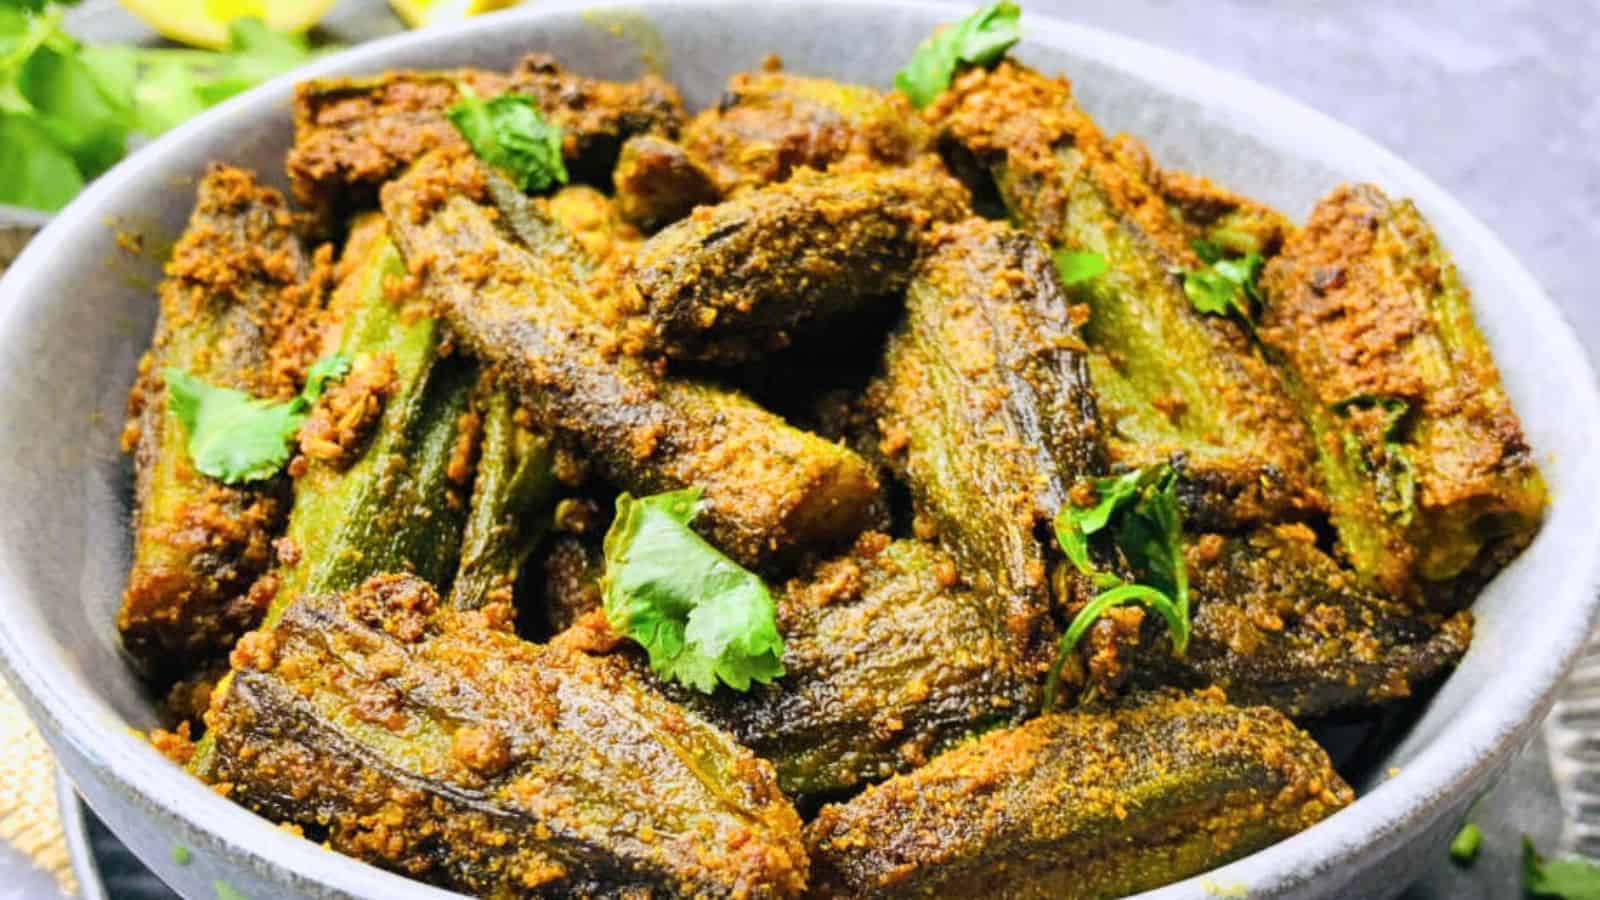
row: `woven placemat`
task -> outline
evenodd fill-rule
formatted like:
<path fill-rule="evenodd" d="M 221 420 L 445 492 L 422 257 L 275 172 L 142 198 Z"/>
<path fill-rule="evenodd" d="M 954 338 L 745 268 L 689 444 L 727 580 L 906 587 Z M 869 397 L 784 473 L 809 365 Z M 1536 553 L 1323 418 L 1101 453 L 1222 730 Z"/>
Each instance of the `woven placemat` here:
<path fill-rule="evenodd" d="M 55 789 L 55 762 L 45 742 L 31 724 L 20 702 L 4 683 L 0 681 L 0 784 L 7 788 L 0 791 L 0 838 L 54 878 L 67 896 L 76 896 L 78 892 L 72 870 Z"/>

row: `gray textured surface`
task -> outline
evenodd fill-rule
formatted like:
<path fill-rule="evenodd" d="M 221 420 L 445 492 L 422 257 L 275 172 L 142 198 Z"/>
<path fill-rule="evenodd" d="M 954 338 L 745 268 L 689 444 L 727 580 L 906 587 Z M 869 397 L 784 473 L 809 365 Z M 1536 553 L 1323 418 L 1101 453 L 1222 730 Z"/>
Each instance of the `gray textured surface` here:
<path fill-rule="evenodd" d="M 1246 0 L 1125 0 L 1102 4 L 1062 0 L 1026 0 L 1024 8 L 1114 30 L 1201 58 L 1283 91 L 1377 139 L 1436 180 L 1497 231 L 1561 305 L 1591 349 L 1600 339 L 1600 304 L 1593 303 L 1592 257 L 1600 245 L 1600 5 L 1592 0 Z"/>
<path fill-rule="evenodd" d="M 1532 269 L 1591 345 L 1600 337 L 1600 309 L 1588 301 L 1587 257 L 1600 245 L 1600 170 L 1592 156 L 1600 141 L 1600 6 L 1586 0 L 1505 0 L 1470 4 L 1437 0 L 1400 4 L 1371 0 L 1269 3 L 1255 0 L 1197 3 L 1168 0 L 1126 0 L 1113 4 L 1028 0 L 1027 10 L 1098 25 L 1196 56 L 1284 91 L 1378 139 L 1441 183 L 1493 227 Z M 1442 862 L 1412 894 L 1416 897 L 1514 897 L 1518 837 L 1527 831 L 1549 846 L 1561 829 L 1542 746 L 1536 745 L 1485 800 L 1478 816 L 1488 835 L 1484 859 L 1466 876 Z M 356 38 L 387 30 L 363 17 L 359 0 L 345 0 L 333 18 L 334 31 Z"/>

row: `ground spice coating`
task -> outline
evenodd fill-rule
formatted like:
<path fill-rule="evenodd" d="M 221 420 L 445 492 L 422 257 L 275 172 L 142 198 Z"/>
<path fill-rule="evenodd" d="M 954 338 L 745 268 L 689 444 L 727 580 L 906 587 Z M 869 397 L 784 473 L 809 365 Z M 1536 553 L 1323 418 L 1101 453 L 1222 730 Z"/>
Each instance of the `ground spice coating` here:
<path fill-rule="evenodd" d="M 461 136 L 442 113 L 461 99 L 461 84 L 487 99 L 508 91 L 534 97 L 546 119 L 563 128 L 563 154 L 574 177 L 604 184 L 623 142 L 633 134 L 650 133 L 675 137 L 685 116 L 676 89 L 653 74 L 629 83 L 589 79 L 564 70 L 547 54 L 529 54 L 509 73 L 469 69 L 442 72 L 404 71 L 363 78 L 310 80 L 297 85 L 294 103 L 296 140 L 286 160 L 297 202 L 313 209 L 357 209 L 374 205 L 377 188 L 433 148 L 464 146 Z"/>
<path fill-rule="evenodd" d="M 423 283 L 461 335 L 517 388 L 536 423 L 558 439 L 583 448 L 614 483 L 638 495 L 698 486 L 708 505 L 696 523 L 721 550 L 748 565 L 848 541 L 879 517 L 877 478 L 869 466 L 849 450 L 793 428 L 738 393 L 702 381 L 658 375 L 651 366 L 613 348 L 614 337 L 585 299 L 583 263 L 564 254 L 538 255 L 502 234 L 493 210 L 452 191 L 454 165 L 442 154 L 385 187 L 383 202 L 398 241 L 413 262 L 428 261 Z"/>
<path fill-rule="evenodd" d="M 223 654 L 238 636 L 256 624 L 263 611 L 248 592 L 251 584 L 271 563 L 271 541 L 281 527 L 287 510 L 286 481 L 280 477 L 253 484 L 227 485 L 194 470 L 187 448 L 188 435 L 169 408 L 161 371 L 173 366 L 210 383 L 280 402 L 294 395 L 316 351 L 322 311 L 333 275 L 331 249 L 308 250 L 281 193 L 258 184 L 252 172 L 218 165 L 210 169 L 199 184 L 196 208 L 165 269 L 156 334 L 128 399 L 130 425 L 123 437 L 135 459 L 134 557 L 117 622 L 123 645 L 153 679 L 166 682 Z"/>
<path fill-rule="evenodd" d="M 992 177 L 1013 218 L 1056 250 L 1097 253 L 1108 261 L 1109 270 L 1071 290 L 1091 311 L 1083 330 L 1112 463 L 1131 467 L 1171 461 L 1181 472 L 1180 493 L 1186 520 L 1208 528 L 1231 529 L 1316 515 L 1326 507 L 1308 433 L 1278 374 L 1237 321 L 1198 312 L 1184 294 L 1180 275 L 1204 264 L 1191 246 L 1192 228 L 1173 214 L 1162 194 L 1146 178 L 1143 163 L 1117 148 L 1077 106 L 1066 79 L 1046 77 L 1011 61 L 993 69 L 966 72 L 930 109 L 951 151 L 970 157 Z"/>
<path fill-rule="evenodd" d="M 1354 794 L 1333 771 L 1323 750 L 1285 718 L 1269 709 L 1230 707 L 1216 693 L 1191 696 L 1158 695 L 1118 708 L 1049 715 L 961 746 L 911 773 L 871 788 L 844 804 L 826 807 L 806 829 L 816 897 L 982 896 L 1090 900 L 1134 894 L 1212 868 L 1307 828 L 1351 802 Z"/>
<path fill-rule="evenodd" d="M 807 883 L 799 817 L 778 790 L 771 768 L 698 717 L 668 702 L 632 675 L 624 662 L 524 643 L 483 613 L 449 610 L 428 583 L 407 575 L 373 577 L 343 596 L 307 594 L 291 604 L 273 630 L 275 654 L 241 664 L 208 718 L 215 739 L 214 778 L 237 801 L 274 819 L 290 821 L 324 837 L 337 850 L 428 882 L 486 896 L 621 896 L 649 892 L 672 897 L 797 897 Z"/>
<path fill-rule="evenodd" d="M 1287 363 L 1317 441 L 1343 554 L 1367 582 L 1397 595 L 1453 593 L 1443 582 L 1462 576 L 1470 593 L 1537 533 L 1548 495 L 1487 345 L 1473 320 L 1469 293 L 1426 222 L 1410 202 L 1393 202 L 1374 186 L 1342 186 L 1317 203 L 1308 222 L 1268 267 L 1263 282 L 1269 298 L 1261 336 Z M 1412 484 L 1410 497 L 1385 498 L 1381 479 L 1398 463 Z M 1396 421 L 1384 404 L 1404 406 Z"/>
<path fill-rule="evenodd" d="M 621 279 L 619 303 L 629 312 L 638 312 L 654 326 L 651 344 L 672 358 L 731 364 L 758 359 L 839 321 L 873 303 L 891 303 L 908 281 L 924 236 L 933 225 L 965 216 L 966 192 L 930 159 L 929 165 L 841 174 L 802 170 L 785 183 L 752 190 L 716 206 L 703 207 L 644 242 Z"/>

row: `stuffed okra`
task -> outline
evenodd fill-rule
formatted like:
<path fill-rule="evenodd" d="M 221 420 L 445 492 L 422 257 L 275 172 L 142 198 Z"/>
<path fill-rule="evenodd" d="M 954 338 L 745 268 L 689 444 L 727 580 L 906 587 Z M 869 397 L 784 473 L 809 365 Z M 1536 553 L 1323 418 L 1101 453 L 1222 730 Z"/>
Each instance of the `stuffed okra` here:
<path fill-rule="evenodd" d="M 987 595 L 1004 598 L 1008 627 L 1027 644 L 1039 642 L 1049 630 L 1043 528 L 1068 501 L 1068 492 L 1079 478 L 1103 472 L 1104 454 L 1082 343 L 1074 331 L 1071 309 L 1046 252 L 1037 240 L 1000 223 L 972 218 L 937 231 L 907 290 L 905 320 L 890 340 L 882 389 L 881 446 L 909 486 L 919 519 L 955 557 L 959 577 Z"/>
<path fill-rule="evenodd" d="M 621 286 L 623 304 L 649 318 L 659 347 L 672 358 L 734 363 L 760 358 L 871 303 L 888 303 L 904 288 L 925 232 L 934 224 L 963 216 L 966 192 L 935 165 L 839 174 L 801 173 L 785 183 L 747 192 L 714 207 L 705 207 L 647 240 L 635 255 Z"/>
<path fill-rule="evenodd" d="M 272 628 L 240 646 L 230 689 L 209 717 L 216 746 L 214 776 L 233 799 L 275 820 L 300 824 L 341 852 L 435 884 L 484 896 L 798 897 L 807 879 L 798 815 L 779 792 L 771 769 L 719 730 L 663 698 L 616 660 L 524 643 L 508 631 L 503 615 L 447 608 L 429 583 L 410 575 L 380 575 L 344 593 L 302 593 Z"/>
<path fill-rule="evenodd" d="M 1174 654 L 1164 625 L 1148 614 L 1133 641 L 1119 642 L 1114 629 L 1103 635 L 1092 632 L 1078 650 L 1091 687 L 1102 696 L 1116 693 L 1124 685 L 1216 685 L 1234 702 L 1269 706 L 1297 719 L 1365 708 L 1408 697 L 1452 669 L 1470 644 L 1473 623 L 1469 611 L 1447 616 L 1421 612 L 1361 587 L 1354 576 L 1315 546 L 1313 533 L 1300 524 L 1264 528 L 1244 536 L 1201 535 L 1190 540 L 1187 555 L 1193 626 L 1185 654 Z M 1095 592 L 1091 585 L 1073 580 L 1063 591 L 1069 613 Z"/>
<path fill-rule="evenodd" d="M 823 564 L 806 577 L 791 580 L 777 593 L 778 625 L 785 642 L 784 675 L 772 685 L 755 687 L 748 693 L 720 692 L 710 698 L 678 690 L 675 695 L 776 766 L 780 787 L 791 796 L 828 796 L 914 768 L 953 744 L 993 727 L 1018 721 L 1037 710 L 1037 672 L 1030 668 L 1004 622 L 1005 608 L 990 598 L 955 583 L 955 563 L 925 543 L 868 534 L 851 553 Z"/>
<path fill-rule="evenodd" d="M 1533 538 L 1546 502 L 1546 490 L 1485 341 L 1474 322 L 1468 291 L 1418 210 L 1410 202 L 1393 202 L 1372 186 L 1345 186 L 1320 201 L 1307 224 L 1268 267 L 1264 282 L 1269 300 L 1261 336 L 1286 360 L 1316 438 L 1342 554 L 1364 579 L 1393 593 L 1432 592 L 1459 575 L 1486 576 Z"/>
<path fill-rule="evenodd" d="M 599 323 L 585 293 L 583 264 L 565 253 L 542 253 L 519 244 L 501 230 L 500 220 L 531 216 L 527 206 L 503 214 L 480 201 L 488 191 L 485 176 L 475 159 L 445 152 L 428 159 L 384 190 L 383 205 L 397 238 L 427 290 L 466 341 L 516 386 L 536 425 L 588 452 L 602 473 L 636 496 L 698 486 L 708 506 L 702 519 L 711 542 L 747 565 L 846 541 L 881 516 L 877 479 L 869 466 L 851 451 L 793 428 L 735 392 L 703 382 L 658 375 L 652 367 L 617 350 L 615 336 Z"/>
<path fill-rule="evenodd" d="M 992 71 L 975 69 L 962 76 L 934 108 L 947 142 L 988 168 L 1013 219 L 1059 252 L 1097 254 L 1107 270 L 1071 288 L 1089 307 L 1083 336 L 1092 349 L 1090 363 L 1112 463 L 1134 467 L 1171 461 L 1178 470 L 1186 520 L 1206 528 L 1228 528 L 1309 516 L 1324 504 L 1308 435 L 1276 372 L 1244 329 L 1230 319 L 1199 312 L 1185 294 L 1181 273 L 1203 267 L 1186 232 L 1136 166 L 1118 153 L 1074 102 L 1068 83 L 1005 61 Z"/>
<path fill-rule="evenodd" d="M 867 87 L 773 71 L 738 73 L 731 78 L 718 105 L 696 116 L 684 128 L 682 142 L 689 156 L 706 169 L 719 192 L 729 196 L 743 189 L 782 181 L 804 166 L 821 171 L 845 160 L 856 166 L 903 165 L 922 153 L 928 144 L 929 132 L 900 94 L 883 94 Z"/>
<path fill-rule="evenodd" d="M 555 503 L 556 479 L 552 468 L 554 452 L 549 440 L 531 429 L 508 392 L 495 389 L 479 400 L 480 409 L 472 414 L 479 418 L 481 433 L 471 501 L 461 545 L 460 565 L 450 589 L 449 604 L 456 609 L 477 609 L 492 604 L 511 604 L 513 589 L 524 563 L 549 526 Z"/>
<path fill-rule="evenodd" d="M 130 427 L 123 438 L 134 454 L 136 477 L 132 566 L 117 623 L 124 647 L 152 678 L 169 681 L 226 652 L 236 638 L 257 624 L 263 609 L 248 596 L 251 584 L 272 562 L 271 544 L 287 510 L 287 482 L 280 478 L 226 484 L 197 470 L 190 455 L 189 436 L 172 408 L 165 381 L 166 373 L 176 369 L 204 382 L 270 400 L 292 398 L 315 350 L 315 330 L 331 269 L 326 258 L 307 252 L 295 230 L 284 197 L 243 170 L 216 166 L 200 182 L 196 207 L 165 271 L 156 335 L 129 398 Z"/>
<path fill-rule="evenodd" d="M 471 457 L 478 434 L 469 407 L 478 372 L 470 361 L 457 357 L 441 358 L 441 326 L 411 293 L 390 293 L 404 287 L 404 266 L 379 217 L 370 216 L 356 224 L 343 277 L 329 307 L 337 324 L 326 341 L 354 361 L 348 377 L 321 397 L 302 431 L 301 455 L 292 465 L 295 503 L 283 538 L 277 545 L 278 565 L 254 584 L 251 598 L 265 611 L 262 627 L 249 640 L 263 641 L 285 611 L 299 596 L 349 590 L 377 573 L 405 571 L 441 588 L 448 585 L 458 566 L 471 484 Z M 188 762 L 192 771 L 211 782 L 218 781 L 214 726 L 207 716 L 209 730 Z M 214 703 L 227 702 L 234 680 L 230 673 L 214 691 Z"/>
<path fill-rule="evenodd" d="M 815 897 L 971 896 L 1089 900 L 1138 893 L 1209 869 L 1299 832 L 1348 804 L 1353 796 L 1318 745 L 1282 716 L 1268 709 L 1231 707 L 1204 693 L 1193 697 L 1158 696 L 1109 710 L 1048 715 L 1013 729 L 995 732 L 937 758 L 927 766 L 870 789 L 844 805 L 826 807 L 807 829 Z"/>
<path fill-rule="evenodd" d="M 443 113 L 462 98 L 462 86 L 485 99 L 509 92 L 533 97 L 545 117 L 563 130 L 563 153 L 570 173 L 580 180 L 605 183 L 623 142 L 633 134 L 652 133 L 675 137 L 684 117 L 677 91 L 660 78 L 651 75 L 633 82 L 612 82 L 586 78 L 563 70 L 548 55 L 532 54 L 508 74 L 471 69 L 441 72 L 409 71 L 369 77 L 311 80 L 297 86 L 295 98 L 295 141 L 287 162 L 297 201 L 318 210 L 373 205 L 378 187 L 433 148 L 463 144 L 460 134 Z"/>

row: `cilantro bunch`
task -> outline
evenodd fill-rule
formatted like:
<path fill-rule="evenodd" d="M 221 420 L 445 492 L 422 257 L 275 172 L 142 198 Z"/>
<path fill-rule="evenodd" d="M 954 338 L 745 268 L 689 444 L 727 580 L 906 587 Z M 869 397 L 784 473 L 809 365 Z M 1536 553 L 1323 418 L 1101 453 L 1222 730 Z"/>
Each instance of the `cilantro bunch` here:
<path fill-rule="evenodd" d="M 210 106 L 304 62 L 312 55 L 302 39 L 273 32 L 257 19 L 239 19 L 230 24 L 230 47 L 225 51 L 141 48 L 121 45 L 84 45 L 62 29 L 62 6 L 42 0 L 0 0 L 0 173 L 0 203 L 52 211 L 66 205 L 88 181 L 123 158 L 133 137 L 152 137 Z"/>

